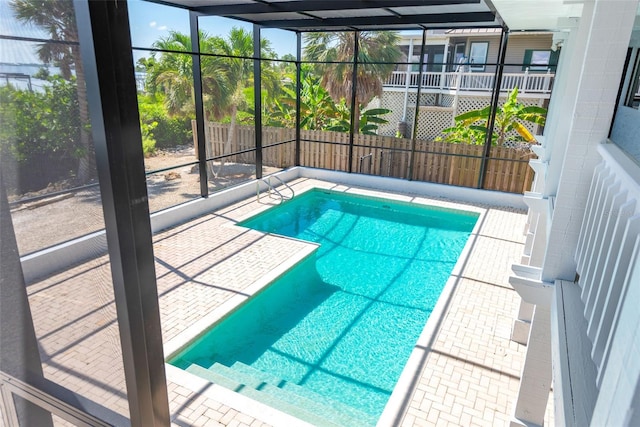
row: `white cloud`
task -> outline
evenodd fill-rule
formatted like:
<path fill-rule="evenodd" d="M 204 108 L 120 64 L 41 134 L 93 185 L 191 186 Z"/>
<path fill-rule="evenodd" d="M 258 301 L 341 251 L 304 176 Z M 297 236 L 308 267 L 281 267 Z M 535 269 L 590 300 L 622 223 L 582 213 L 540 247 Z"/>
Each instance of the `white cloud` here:
<path fill-rule="evenodd" d="M 157 25 L 156 21 L 151 21 L 149 24 L 150 27 L 155 27 Z"/>
<path fill-rule="evenodd" d="M 161 26 L 157 28 L 160 32 L 161 31 L 167 30 L 167 26 L 165 25 Z"/>

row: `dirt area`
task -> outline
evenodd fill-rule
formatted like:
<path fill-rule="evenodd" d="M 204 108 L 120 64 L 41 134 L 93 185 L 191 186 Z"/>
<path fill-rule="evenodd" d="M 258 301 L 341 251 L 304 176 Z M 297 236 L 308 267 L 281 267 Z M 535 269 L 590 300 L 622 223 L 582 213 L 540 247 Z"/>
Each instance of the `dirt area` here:
<path fill-rule="evenodd" d="M 14 203 L 11 208 L 12 218 L 20 255 L 23 255 L 103 229 L 104 223 L 100 193 L 97 185 L 80 191 L 64 193 L 23 203 Z M 147 176 L 147 185 L 150 211 L 155 212 L 200 197 L 200 178 L 197 165 L 188 165 L 196 160 L 193 147 L 184 147 L 170 151 L 159 151 L 153 156 L 144 159 L 146 172 L 161 171 Z M 255 177 L 255 169 L 253 165 L 226 162 L 223 167 L 218 163 L 213 164 L 213 171 L 217 176 L 210 174 L 209 193 Z M 57 183 L 38 193 L 30 193 L 29 198 L 61 190 L 64 183 Z M 263 173 L 271 173 L 277 169 L 266 168 Z"/>

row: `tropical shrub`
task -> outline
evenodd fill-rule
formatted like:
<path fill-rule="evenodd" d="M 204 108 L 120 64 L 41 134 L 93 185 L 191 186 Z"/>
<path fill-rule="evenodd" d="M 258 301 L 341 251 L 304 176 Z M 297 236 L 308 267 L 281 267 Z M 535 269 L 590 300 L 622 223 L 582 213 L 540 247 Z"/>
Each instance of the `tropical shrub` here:
<path fill-rule="evenodd" d="M 303 65 L 301 75 L 300 108 L 300 128 L 307 130 L 323 130 L 343 132 L 350 132 L 351 112 L 344 98 L 336 103 L 327 90 L 321 83 L 321 78 L 313 73 L 312 67 L 308 65 Z M 287 75 L 284 79 L 284 84 L 280 87 L 281 95 L 273 100 L 267 107 L 263 113 L 263 125 L 268 126 L 295 128 L 296 88 L 295 75 Z M 364 106 L 360 105 L 356 112 L 359 116 L 357 121 L 359 134 L 375 134 L 380 124 L 389 123 L 382 116 L 392 111 L 380 108 L 363 111 Z"/>
<path fill-rule="evenodd" d="M 80 183 L 88 183 L 96 174 L 94 149 L 91 137 L 89 115 L 83 64 L 80 58 L 80 48 L 78 42 L 78 37 L 74 4 L 72 0 L 43 1 L 39 0 L 11 0 L 9 4 L 16 18 L 23 23 L 34 25 L 49 35 L 50 40 L 39 44 L 35 51 L 42 63 L 53 65 L 58 68 L 63 79 L 74 83 L 77 108 L 73 118 L 78 120 L 79 140 L 79 148 L 74 153 L 78 158 L 76 164 L 76 180 Z M 59 43 L 62 39 L 65 43 Z"/>
<path fill-rule="evenodd" d="M 159 149 L 165 149 L 192 144 L 192 131 L 191 124 L 192 116 L 172 116 L 167 112 L 164 100 L 164 95 L 160 94 L 153 95 L 153 94 L 146 95 L 138 94 L 138 100 L 144 148 L 145 132 L 148 138 L 155 140 L 155 147 Z"/>
<path fill-rule="evenodd" d="M 157 126 L 158 122 L 141 122 L 141 127 L 142 145 L 144 156 L 147 157 L 155 154 L 156 148 L 156 141 L 153 137 L 153 131 Z"/>
<path fill-rule="evenodd" d="M 361 113 L 357 121 L 358 127 L 359 125 L 358 133 L 369 135 L 375 135 L 379 125 L 388 123 L 388 121 L 381 116 L 388 114 L 391 110 L 380 108 L 371 109 L 362 111 L 362 106 L 356 110 Z M 344 101 L 337 105 L 336 104 L 337 115 L 326 129 L 330 131 L 349 132 L 350 130 L 351 113 L 349 108 Z"/>
<path fill-rule="evenodd" d="M 492 138 L 492 145 L 503 145 L 507 142 L 518 142 L 535 143 L 535 138 L 522 122 L 529 122 L 544 126 L 546 117 L 547 109 L 536 106 L 525 106 L 517 101 L 518 90 L 516 86 L 509 94 L 505 103 L 497 108 Z M 455 126 L 443 130 L 444 136 L 437 139 L 446 142 L 463 143 L 480 145 L 484 143 L 488 127 L 489 118 L 492 108 L 488 106 L 482 109 L 474 110 L 462 114 L 455 117 Z"/>
<path fill-rule="evenodd" d="M 18 89 L 10 85 L 0 87 L 0 147 L 4 156 L 9 155 L 17 165 L 20 175 L 18 192 L 31 191 L 46 187 L 48 183 L 73 177 L 79 160 L 85 153 L 85 149 L 80 142 L 80 125 L 78 115 L 78 105 L 75 79 L 66 80 L 59 76 L 47 77 L 48 84 L 44 86 L 42 91 L 33 91 Z"/>
<path fill-rule="evenodd" d="M 314 65 L 321 76 L 321 83 L 338 105 L 343 99 L 347 106 L 351 107 L 353 68 L 352 62 L 356 51 L 356 39 L 358 44 L 358 55 L 357 60 L 359 65 L 356 71 L 355 117 L 357 122 L 361 118 L 360 108 L 367 105 L 376 96 L 381 96 L 383 86 L 382 82 L 395 68 L 395 63 L 401 58 L 402 53 L 398 45 L 399 39 L 398 33 L 391 31 L 362 31 L 357 33 L 349 32 L 310 32 L 305 34 L 305 42 L 304 55 L 306 60 L 320 61 Z M 361 129 L 360 125 L 356 123 L 356 128 Z"/>

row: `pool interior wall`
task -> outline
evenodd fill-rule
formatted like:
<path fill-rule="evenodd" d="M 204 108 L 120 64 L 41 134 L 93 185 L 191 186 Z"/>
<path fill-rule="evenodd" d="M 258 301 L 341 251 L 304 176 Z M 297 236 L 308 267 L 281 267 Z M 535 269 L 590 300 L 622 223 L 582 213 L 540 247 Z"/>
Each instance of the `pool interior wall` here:
<path fill-rule="evenodd" d="M 479 214 L 435 208 L 429 211 L 411 204 L 313 190 L 285 204 L 245 221 L 240 225 L 321 243 L 319 250 L 266 289 L 207 332 L 198 345 L 193 344 L 171 361 L 175 365 L 236 390 L 260 399 L 263 394 L 252 390 L 264 391 L 284 399 L 293 395 L 294 407 L 282 409 L 316 424 L 324 424 L 313 414 L 301 413 L 300 406 L 318 413 L 337 412 L 328 418 L 339 424 L 355 420 L 373 425 L 384 408 L 420 333 L 477 219 Z M 315 221 L 318 216 L 324 217 L 324 230 L 318 230 Z M 402 345 L 394 344 L 388 337 L 401 338 Z M 311 198 L 320 199 L 322 203 L 308 204 Z M 426 276 L 433 286 L 423 286 Z M 302 385 L 312 390 L 301 390 Z"/>

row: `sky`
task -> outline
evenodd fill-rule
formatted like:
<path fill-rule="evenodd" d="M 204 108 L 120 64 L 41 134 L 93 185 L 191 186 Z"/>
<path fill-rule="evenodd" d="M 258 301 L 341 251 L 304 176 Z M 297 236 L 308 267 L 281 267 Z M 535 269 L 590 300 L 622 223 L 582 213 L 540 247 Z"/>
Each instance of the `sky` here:
<path fill-rule="evenodd" d="M 155 40 L 168 36 L 170 31 L 177 31 L 189 35 L 189 13 L 185 10 L 138 0 L 128 0 L 131 28 L 132 46 L 150 48 Z M 47 33 L 36 26 L 23 24 L 14 19 L 9 0 L 0 0 L 0 34 L 9 36 L 47 38 Z M 262 37 L 270 40 L 272 48 L 280 57 L 288 53 L 295 55 L 296 49 L 296 37 L 294 32 L 272 29 L 262 29 Z M 37 62 L 36 56 L 28 49 L 23 48 L 27 45 L 13 42 L 0 40 L 0 63 L 28 63 Z M 234 25 L 252 32 L 253 28 L 251 24 L 226 18 L 212 17 L 200 18 L 200 29 L 211 35 L 227 36 Z M 150 56 L 147 52 L 138 51 L 134 55 L 137 59 L 142 56 Z"/>
<path fill-rule="evenodd" d="M 134 47 L 151 47 L 154 41 L 168 36 L 170 31 L 177 31 L 189 35 L 189 13 L 184 10 L 138 0 L 128 0 L 131 26 L 132 43 Z M 295 56 L 296 48 L 296 37 L 294 32 L 272 29 L 262 29 L 262 37 L 271 41 L 271 47 L 279 57 L 289 53 Z M 240 27 L 252 32 L 253 28 L 252 24 L 220 17 L 204 17 L 199 19 L 200 30 L 210 35 L 227 36 L 233 26 Z"/>
<path fill-rule="evenodd" d="M 142 48 L 150 48 L 156 40 L 168 36 L 171 31 L 177 31 L 189 35 L 189 13 L 185 10 L 140 0 L 128 0 L 131 28 L 132 46 Z M 13 13 L 9 6 L 9 0 L 0 0 L 0 34 L 4 35 L 25 37 L 46 38 L 47 34 L 36 26 L 22 24 L 13 18 Z M 24 48 L 35 44 L 31 43 L 0 40 L 0 63 L 35 63 L 39 61 L 33 50 Z M 290 31 L 271 29 L 262 29 L 262 37 L 271 41 L 271 47 L 279 57 L 288 54 L 296 55 L 296 34 Z M 227 36 L 234 25 L 253 32 L 252 24 L 220 17 L 204 17 L 199 20 L 200 29 L 210 35 Z M 134 62 L 144 56 L 150 56 L 149 52 L 141 50 L 134 50 Z"/>

